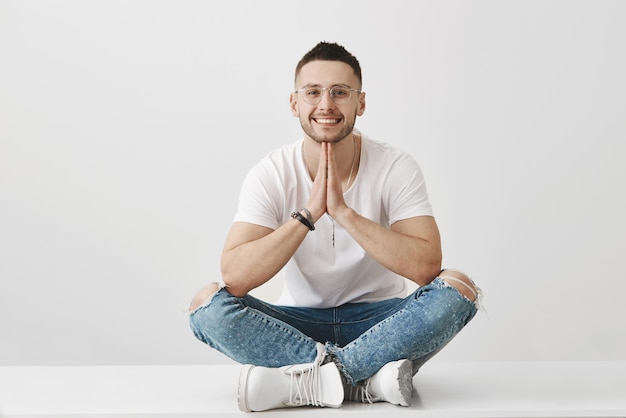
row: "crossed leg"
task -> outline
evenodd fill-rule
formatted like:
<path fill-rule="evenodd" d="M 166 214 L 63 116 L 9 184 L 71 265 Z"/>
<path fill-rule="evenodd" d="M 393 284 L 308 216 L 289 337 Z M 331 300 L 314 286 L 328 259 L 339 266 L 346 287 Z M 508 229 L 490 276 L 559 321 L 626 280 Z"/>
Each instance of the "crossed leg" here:
<path fill-rule="evenodd" d="M 457 270 L 449 269 L 444 269 L 439 276 L 439 277 L 455 288 L 464 296 L 472 302 L 476 300 L 479 292 L 471 279 L 465 274 Z M 219 290 L 219 285 L 216 283 L 209 283 L 209 284 L 201 288 L 192 299 L 189 310 L 194 311 L 203 304 L 206 300 L 208 298 Z"/>

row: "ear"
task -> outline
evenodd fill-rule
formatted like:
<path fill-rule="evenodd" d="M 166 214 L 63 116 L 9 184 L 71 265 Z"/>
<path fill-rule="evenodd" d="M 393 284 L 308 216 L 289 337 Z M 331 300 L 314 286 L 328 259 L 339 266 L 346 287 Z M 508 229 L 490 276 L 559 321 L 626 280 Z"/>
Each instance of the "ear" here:
<path fill-rule="evenodd" d="M 299 112 L 297 98 L 297 94 L 292 92 L 290 95 L 290 105 L 291 111 L 293 116 L 297 117 L 299 116 Z"/>
<path fill-rule="evenodd" d="M 358 106 L 357 113 L 358 116 L 362 116 L 364 114 L 366 106 L 366 102 L 365 98 L 366 94 L 367 93 L 363 92 L 359 94 L 359 102 Z"/>

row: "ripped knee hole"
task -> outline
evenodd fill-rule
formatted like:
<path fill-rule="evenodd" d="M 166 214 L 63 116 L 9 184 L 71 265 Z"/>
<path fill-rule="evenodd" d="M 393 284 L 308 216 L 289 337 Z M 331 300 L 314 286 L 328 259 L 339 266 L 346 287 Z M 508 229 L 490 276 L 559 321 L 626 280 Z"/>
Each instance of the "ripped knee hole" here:
<path fill-rule="evenodd" d="M 462 295 L 466 297 L 471 301 L 475 301 L 478 297 L 478 292 L 472 280 L 468 276 L 461 272 L 454 270 L 445 270 L 438 276 L 443 280 L 450 285 L 456 288 Z"/>
<path fill-rule="evenodd" d="M 211 283 L 205 286 L 198 291 L 192 300 L 189 309 L 190 313 L 207 303 L 207 299 L 212 298 L 219 289 L 219 283 Z"/>

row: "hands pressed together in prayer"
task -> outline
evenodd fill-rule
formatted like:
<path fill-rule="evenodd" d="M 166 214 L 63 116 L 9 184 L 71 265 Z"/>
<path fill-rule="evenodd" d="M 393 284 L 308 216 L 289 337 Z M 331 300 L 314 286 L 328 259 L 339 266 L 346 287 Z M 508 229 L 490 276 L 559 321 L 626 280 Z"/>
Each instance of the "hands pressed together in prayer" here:
<path fill-rule="evenodd" d="M 307 206 L 315 222 L 326 213 L 339 222 L 341 215 L 345 210 L 349 209 L 344 199 L 343 195 L 344 191 L 338 171 L 333 147 L 334 143 L 322 142 L 319 162 L 310 197 Z M 350 186 L 349 182 L 352 176 L 352 169 L 346 185 L 346 189 Z"/>

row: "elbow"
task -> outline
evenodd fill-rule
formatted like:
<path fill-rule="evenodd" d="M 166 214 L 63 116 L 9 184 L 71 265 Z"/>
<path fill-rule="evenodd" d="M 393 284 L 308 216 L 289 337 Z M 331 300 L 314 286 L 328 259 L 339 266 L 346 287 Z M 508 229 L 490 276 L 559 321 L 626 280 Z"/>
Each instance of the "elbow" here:
<path fill-rule="evenodd" d="M 249 293 L 248 292 L 240 288 L 232 287 L 227 284 L 226 284 L 225 288 L 228 293 L 237 298 L 241 298 L 247 295 Z"/>
<path fill-rule="evenodd" d="M 228 278 L 223 278 L 224 286 L 225 290 L 233 296 L 236 297 L 240 298 L 245 296 L 248 294 L 249 290 L 242 286 L 232 282 L 232 281 L 228 280 Z"/>
<path fill-rule="evenodd" d="M 422 279 L 425 285 L 433 281 L 441 272 L 441 265 L 442 267 L 441 260 L 440 262 L 431 264 L 424 272 Z"/>
<path fill-rule="evenodd" d="M 412 271 L 406 277 L 420 286 L 425 286 L 431 282 L 440 274 L 442 265 L 442 259 L 441 255 L 436 257 L 433 257 L 429 260 L 425 260 L 420 263 L 413 265 Z"/>
<path fill-rule="evenodd" d="M 423 269 L 419 272 L 410 278 L 410 279 L 421 287 L 427 285 L 433 281 L 437 277 L 442 270 L 439 268 L 430 268 L 428 269 Z"/>
<path fill-rule="evenodd" d="M 442 255 L 440 251 L 437 255 L 432 258 L 429 262 L 425 263 L 424 270 L 422 274 L 422 279 L 427 284 L 431 282 L 441 273 L 442 265 Z"/>
<path fill-rule="evenodd" d="M 241 297 L 246 296 L 251 289 L 246 287 L 243 282 L 240 278 L 241 274 L 231 268 L 227 268 L 223 262 L 221 270 L 221 274 L 222 280 L 224 284 L 224 288 L 233 296 L 237 297 Z"/>

